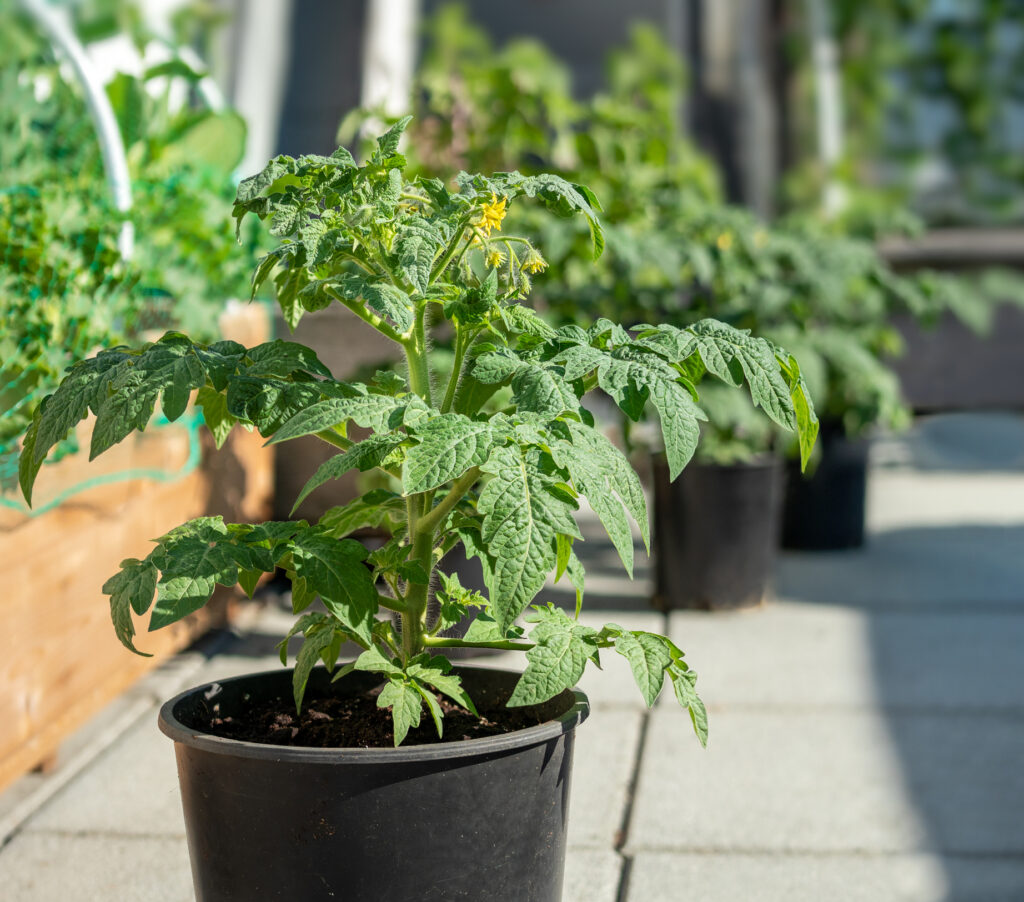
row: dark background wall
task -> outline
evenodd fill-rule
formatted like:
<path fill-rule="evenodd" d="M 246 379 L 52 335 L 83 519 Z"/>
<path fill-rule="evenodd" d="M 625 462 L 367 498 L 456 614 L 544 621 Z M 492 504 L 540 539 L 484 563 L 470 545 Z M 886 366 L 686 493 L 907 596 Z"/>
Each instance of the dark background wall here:
<path fill-rule="evenodd" d="M 330 154 L 336 147 L 335 136 L 339 122 L 346 113 L 360 104 L 363 34 L 366 16 L 366 0 L 293 0 L 291 53 L 279 127 L 276 152 L 294 155 L 305 153 Z"/>

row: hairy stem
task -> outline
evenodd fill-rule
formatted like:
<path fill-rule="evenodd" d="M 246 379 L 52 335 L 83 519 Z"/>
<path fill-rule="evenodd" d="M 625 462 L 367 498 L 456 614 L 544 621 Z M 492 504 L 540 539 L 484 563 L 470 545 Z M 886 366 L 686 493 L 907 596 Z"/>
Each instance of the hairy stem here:
<path fill-rule="evenodd" d="M 457 330 L 455 340 L 454 359 L 452 371 L 446 389 L 442 404 L 440 409 L 442 413 L 448 413 L 452 408 L 460 380 L 465 354 L 471 339 L 463 330 Z"/>
<path fill-rule="evenodd" d="M 332 297 L 351 311 L 358 317 L 389 339 L 398 343 L 403 343 L 403 336 L 384 319 L 371 311 L 363 304 L 332 293 Z"/>
<path fill-rule="evenodd" d="M 453 484 L 447 495 L 436 506 L 423 515 L 418 524 L 418 529 L 429 532 L 432 538 L 434 533 L 445 517 L 458 502 L 472 487 L 482 474 L 478 467 L 473 467 L 457 480 Z"/>
<path fill-rule="evenodd" d="M 468 219 L 463 219 L 454 232 L 452 238 L 444 252 L 435 264 L 430 275 L 430 281 L 433 282 L 437 280 L 447 267 L 458 250 Z"/>
<path fill-rule="evenodd" d="M 409 583 L 405 597 L 405 610 L 402 615 L 402 637 L 404 658 L 408 661 L 423 649 L 425 638 L 424 632 L 429 590 L 429 579 L 427 584 Z M 413 537 L 411 559 L 420 563 L 426 573 L 430 574 L 433 566 L 433 531 L 424 530 L 410 520 L 410 533 Z M 412 496 L 408 499 L 410 504 L 410 511 L 419 506 L 419 496 Z"/>
<path fill-rule="evenodd" d="M 405 351 L 409 374 L 410 388 L 428 404 L 432 406 L 431 382 L 427 356 L 425 321 L 426 304 L 421 304 L 417 310 L 411 338 L 402 342 Z"/>
<path fill-rule="evenodd" d="M 428 637 L 424 637 L 424 645 L 433 648 L 484 648 L 506 650 L 527 651 L 534 647 L 534 643 L 511 640 L 479 641 L 468 641 L 461 639 Z"/>

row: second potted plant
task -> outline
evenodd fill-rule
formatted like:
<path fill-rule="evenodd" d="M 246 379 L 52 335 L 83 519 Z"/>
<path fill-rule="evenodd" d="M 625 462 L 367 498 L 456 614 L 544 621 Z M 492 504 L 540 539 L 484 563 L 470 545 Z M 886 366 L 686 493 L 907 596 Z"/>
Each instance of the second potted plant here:
<path fill-rule="evenodd" d="M 705 743 L 708 719 L 684 655 L 669 638 L 608 623 L 599 630 L 578 621 L 585 576 L 572 544 L 581 537 L 573 515 L 583 497 L 597 512 L 629 571 L 634 560 L 628 517 L 648 536 L 646 505 L 637 475 L 579 402 L 599 386 L 634 420 L 649 403 L 660 415 L 670 473 L 676 477 L 695 451 L 702 415 L 694 385 L 703 373 L 746 387 L 757 406 L 811 450 L 818 425 L 795 359 L 762 339 L 710 320 L 683 329 L 661 325 L 629 330 L 607 320 L 553 330 L 521 303 L 545 262 L 536 251 L 515 257 L 521 239 L 500 231 L 509 205 L 535 200 L 557 214 L 585 216 L 598 254 L 603 241 L 596 200 L 586 188 L 549 175 L 460 175 L 455 191 L 433 178 L 405 181 L 398 146 L 405 119 L 387 132 L 362 167 L 343 149 L 330 156 L 279 157 L 239 187 L 235 216 L 257 215 L 282 243 L 259 264 L 253 284 L 272 278 L 291 319 L 338 302 L 401 348 L 406 366 L 364 384 L 336 381 L 308 348 L 280 340 L 249 348 L 228 341 L 205 346 L 175 332 L 139 350 L 111 349 L 75 366 L 38 411 L 23 443 L 21 482 L 27 497 L 47 451 L 90 411 L 95 415 L 93 457 L 147 424 L 159 401 L 168 420 L 182 415 L 194 391 L 208 425 L 221 439 L 236 426 L 253 428 L 277 443 L 314 433 L 338 451 L 305 486 L 302 496 L 352 468 L 379 471 L 391 481 L 318 520 L 228 524 L 217 518 L 194 519 L 159 538 L 148 557 L 126 560 L 106 584 L 116 633 L 134 651 L 135 617 L 150 612 L 149 630 L 165 627 L 205 604 L 217 584 L 238 584 L 251 591 L 260 574 L 281 568 L 291 577 L 296 622 L 290 634 L 304 637 L 293 669 L 196 687 L 163 706 L 160 727 L 175 741 L 197 897 L 203 900 L 274 898 L 379 900 L 508 899 L 559 899 L 574 729 L 587 716 L 586 698 L 573 688 L 587 664 L 610 652 L 625 656 L 648 705 L 668 683 Z M 523 673 L 451 666 L 445 648 L 517 649 L 526 655 Z M 444 556 L 459 543 L 483 564 L 487 594 L 466 591 L 444 571 Z M 430 333 L 440 326 L 452 330 L 455 362 L 448 381 L 435 381 Z M 577 587 L 577 610 L 566 611 L 535 600 L 552 571 Z M 372 553 L 348 535 L 371 523 L 392 538 Z M 440 629 L 481 608 L 465 638 L 439 638 Z M 338 660 L 347 641 L 362 651 L 353 661 Z"/>

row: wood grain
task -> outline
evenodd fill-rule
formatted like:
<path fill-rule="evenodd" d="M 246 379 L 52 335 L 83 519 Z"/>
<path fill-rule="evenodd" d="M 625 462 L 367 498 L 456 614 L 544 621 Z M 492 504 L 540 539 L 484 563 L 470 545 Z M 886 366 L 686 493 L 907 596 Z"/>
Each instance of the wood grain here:
<path fill-rule="evenodd" d="M 0 789 L 25 772 L 53 757 L 62 739 L 157 664 L 212 627 L 226 623 L 236 594 L 220 588 L 213 602 L 184 621 L 149 635 L 144 621 L 137 624 L 139 649 L 153 654 L 149 659 L 133 655 L 116 640 L 109 620 L 109 604 L 100 587 L 126 557 L 144 557 L 152 547 L 151 540 L 188 519 L 212 512 L 234 520 L 265 520 L 272 502 L 273 457 L 260 436 L 237 430 L 219 452 L 204 440 L 202 466 L 171 482 L 138 479 L 97 486 L 74 495 L 58 507 L 34 517 L 8 509 L 0 510 L 0 552 L 6 561 L 0 601 Z M 172 426 L 133 435 L 90 465 L 84 453 L 68 457 L 40 472 L 37 503 L 99 474 L 146 468 L 179 473 L 189 457 L 189 435 L 185 427 Z M 234 328 L 229 324 L 224 333 L 251 346 L 265 339 L 268 328 L 262 309 L 247 308 Z M 81 435 L 86 447 L 90 425 L 85 423 Z"/>

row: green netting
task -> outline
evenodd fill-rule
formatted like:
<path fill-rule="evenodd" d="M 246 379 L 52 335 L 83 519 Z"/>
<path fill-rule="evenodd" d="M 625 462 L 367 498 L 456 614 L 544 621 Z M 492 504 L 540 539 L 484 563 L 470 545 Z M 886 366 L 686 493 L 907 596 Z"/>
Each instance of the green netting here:
<path fill-rule="evenodd" d="M 55 388 L 67 367 L 103 347 L 139 343 L 176 328 L 207 341 L 217 338 L 217 320 L 228 298 L 248 296 L 248 277 L 255 255 L 254 232 L 243 233 L 243 249 L 236 242 L 229 209 L 236 182 L 234 171 L 244 151 L 245 126 L 234 111 L 208 109 L 197 89 L 201 75 L 161 45 L 164 61 L 137 75 L 118 73 L 104 85 L 126 151 L 133 207 L 126 215 L 113 202 L 96 129 L 80 79 L 34 20 L 8 3 L 0 8 L 0 271 L 0 505 L 20 506 L 15 494 L 20 440 L 42 399 Z M 82 44 L 109 37 L 124 27 L 131 4 L 110 0 L 86 0 L 70 6 L 74 28 Z M 179 478 L 195 463 L 178 472 L 106 474 L 96 479 Z M 134 227 L 135 241 L 131 259 L 124 259 L 119 241 L 126 218 Z M 136 27 L 131 34 L 136 46 L 151 59 L 155 38 Z M 71 435 L 47 463 L 79 450 Z M 98 483 L 89 479 L 77 492 Z"/>
<path fill-rule="evenodd" d="M 99 474 L 79 481 L 61 490 L 45 501 L 30 508 L 19 495 L 8 493 L 0 495 L 0 507 L 18 511 L 32 517 L 39 516 L 59 506 L 79 493 L 101 486 L 138 479 L 144 479 L 159 482 L 173 482 L 183 478 L 195 470 L 201 462 L 201 449 L 199 431 L 203 421 L 201 415 L 195 412 L 190 412 L 174 423 L 174 428 L 186 428 L 188 437 L 188 454 L 181 466 L 174 469 L 150 467 L 127 468 Z M 0 478 L 17 481 L 17 456 L 9 456 L 0 462 Z M 47 462 L 52 464 L 68 454 L 79 451 L 77 439 L 71 437 L 49 457 Z M 165 418 L 157 418 L 150 427 L 163 428 L 171 425 Z"/>

